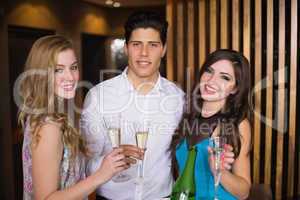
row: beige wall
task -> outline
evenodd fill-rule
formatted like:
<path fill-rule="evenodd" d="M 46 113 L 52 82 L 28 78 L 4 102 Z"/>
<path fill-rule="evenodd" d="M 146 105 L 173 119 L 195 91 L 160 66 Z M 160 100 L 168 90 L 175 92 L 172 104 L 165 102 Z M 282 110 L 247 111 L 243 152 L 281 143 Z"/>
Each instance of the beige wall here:
<path fill-rule="evenodd" d="M 28 0 L 23 2 L 21 1 L 10 1 L 7 8 L 6 13 L 7 24 L 28 27 L 37 28 L 50 29 L 55 30 L 61 28 L 62 25 L 60 20 L 57 18 L 58 11 L 57 7 L 49 1 L 42 0 L 38 2 L 32 0 Z"/>
<path fill-rule="evenodd" d="M 72 5 L 64 2 L 60 3 L 48 0 L 39 0 L 41 1 L 31 0 L 21 1 L 17 0 L 13 0 L 6 4 L 8 5 L 5 12 L 6 18 L 6 23 L 9 25 L 23 26 L 26 27 L 37 28 L 55 30 L 59 33 L 70 35 L 78 34 L 84 32 L 93 34 L 106 35 L 110 35 L 111 29 L 110 25 L 108 21 L 107 12 L 103 8 L 89 4 L 83 3 L 80 1 L 72 1 Z"/>
<path fill-rule="evenodd" d="M 117 12 L 113 9 L 109 9 L 109 16 L 111 27 L 111 34 L 115 36 L 123 36 L 124 32 L 124 28 L 123 27 L 129 15 L 135 11 L 136 11 L 136 9 L 128 8 L 121 8 L 117 10 Z M 161 13 L 165 13 L 165 7 L 158 6 L 156 7 L 147 7 L 147 10 L 157 11 Z M 145 8 L 142 9 L 145 10 Z M 117 14 L 117 18 L 116 16 Z"/>

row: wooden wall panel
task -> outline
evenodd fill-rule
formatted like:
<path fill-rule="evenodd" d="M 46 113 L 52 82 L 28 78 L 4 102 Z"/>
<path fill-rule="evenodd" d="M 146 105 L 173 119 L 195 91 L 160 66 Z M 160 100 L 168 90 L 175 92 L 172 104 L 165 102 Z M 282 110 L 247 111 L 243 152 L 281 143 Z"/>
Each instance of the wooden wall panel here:
<path fill-rule="evenodd" d="M 207 54 L 219 48 L 230 48 L 242 52 L 249 59 L 253 74 L 253 80 L 255 110 L 253 126 L 253 158 L 251 165 L 253 170 L 252 179 L 254 183 L 262 183 L 271 187 L 274 199 L 291 198 L 295 196 L 300 196 L 300 183 L 296 174 L 300 175 L 300 164 L 294 162 L 300 152 L 296 152 L 296 140 L 299 136 L 296 127 L 296 117 L 299 104 L 296 99 L 297 85 L 297 77 L 300 53 L 298 20 L 299 16 L 299 6 L 297 0 L 286 1 L 282 0 L 268 0 L 264 1 L 258 0 L 180 0 L 175 1 L 167 0 L 167 18 L 172 20 L 172 4 L 176 4 L 175 20 L 177 24 L 172 30 L 172 34 L 176 31 L 176 52 L 171 53 L 168 62 L 168 77 L 173 77 L 172 73 L 177 69 L 177 78 L 180 83 L 185 82 L 184 79 L 194 81 L 197 64 L 201 66 L 204 62 Z M 168 47 L 175 47 L 175 44 L 169 44 L 175 40 L 169 38 Z M 181 77 L 185 73 L 193 75 L 189 77 Z M 186 61 L 187 67 L 180 67 Z M 288 147 L 282 146 L 288 143 Z M 172 65 L 177 62 L 177 66 Z M 287 11 L 284 9 L 292 9 Z M 187 89 L 187 93 L 191 91 Z"/>
<path fill-rule="evenodd" d="M 220 16 L 221 20 L 220 18 L 221 33 L 220 31 L 221 37 L 221 48 L 227 48 L 229 47 L 228 42 L 229 44 L 229 39 L 228 24 L 229 26 L 228 22 L 229 18 L 228 19 L 229 5 L 229 0 L 223 0 L 221 1 L 220 2 L 220 8 L 221 12 Z"/>
<path fill-rule="evenodd" d="M 290 49 L 290 70 L 290 99 L 289 106 L 290 104 L 289 113 L 289 146 L 288 153 L 289 151 L 288 164 L 288 187 L 287 185 L 288 191 L 287 190 L 288 196 L 292 196 L 293 194 L 295 169 L 294 166 L 295 156 L 298 152 L 295 152 L 296 130 L 296 118 L 295 113 L 296 109 L 297 83 L 297 47 L 298 41 L 297 34 L 298 18 L 294 16 L 298 16 L 297 10 L 298 6 L 297 4 L 297 0 L 292 0 L 291 3 L 291 31 L 290 42 L 291 46 Z"/>
<path fill-rule="evenodd" d="M 262 77 L 261 72 L 261 56 L 262 50 L 261 52 L 262 44 L 262 32 L 261 27 L 262 23 L 261 8 L 261 2 L 260 0 L 256 0 L 255 3 L 255 19 L 256 23 L 255 32 L 256 37 L 255 40 L 255 76 L 254 81 L 257 86 L 256 85 L 255 92 L 255 104 L 254 125 L 254 136 L 253 140 L 256 145 L 260 147 L 260 128 L 261 128 L 260 124 L 261 116 L 260 118 L 261 108 L 261 93 L 262 85 L 258 83 L 260 83 Z M 260 172 L 259 168 L 260 160 L 260 148 L 254 148 L 254 157 L 253 161 L 254 161 L 253 165 L 254 183 L 259 183 Z"/>
<path fill-rule="evenodd" d="M 177 81 L 183 88 L 184 84 L 184 74 L 185 74 L 184 70 L 185 66 L 184 61 L 184 4 L 183 0 L 179 0 L 177 4 L 177 14 L 176 18 L 177 24 L 177 34 L 176 38 L 177 54 Z"/>
<path fill-rule="evenodd" d="M 283 143 L 285 131 L 285 115 L 286 111 L 284 106 L 286 101 L 285 94 L 286 96 L 285 83 L 285 72 L 286 74 L 285 67 L 285 0 L 279 0 L 279 34 L 278 65 L 278 94 L 277 99 L 278 97 L 277 114 L 277 141 L 276 164 L 276 199 L 281 199 L 282 191 L 282 182 L 283 162 Z"/>
<path fill-rule="evenodd" d="M 173 51 L 174 45 L 174 36 L 173 32 L 174 20 L 173 21 L 174 13 L 174 7 L 173 0 L 167 0 L 166 5 L 166 17 L 169 24 L 167 40 L 168 49 L 167 50 L 167 78 L 170 80 L 174 80 L 174 74 L 173 70 L 174 66 L 174 49 Z"/>
<path fill-rule="evenodd" d="M 239 51 L 240 49 L 240 10 L 239 8 L 240 4 L 239 0 L 232 0 L 232 11 L 235 11 L 233 12 L 232 13 L 232 49 L 235 50 Z"/>
<path fill-rule="evenodd" d="M 195 61 L 194 63 L 195 55 L 195 35 L 194 30 L 195 32 L 194 25 L 195 24 L 194 21 L 195 20 L 194 13 L 194 1 L 192 0 L 187 0 L 187 31 L 188 29 L 187 36 L 187 50 L 186 50 L 188 53 L 187 59 L 186 86 L 186 90 L 187 94 L 190 94 L 191 94 L 193 87 L 195 76 Z M 188 109 L 190 109 L 192 105 L 188 105 Z M 189 95 L 188 95 L 188 97 L 192 97 Z"/>
<path fill-rule="evenodd" d="M 250 6 L 251 0 L 244 0 L 243 3 L 243 53 L 246 58 L 251 62 L 250 57 L 250 17 L 251 19 L 250 12 Z"/>
<path fill-rule="evenodd" d="M 199 42 L 198 47 L 199 45 L 199 66 L 200 68 L 203 64 L 205 60 L 206 56 L 206 27 L 205 25 L 207 12 L 206 11 L 206 4 L 205 0 L 199 0 L 199 4 L 198 8 L 199 12 L 199 21 L 198 19 L 199 25 Z"/>
<path fill-rule="evenodd" d="M 217 1 L 215 0 L 211 0 L 209 1 L 210 9 L 209 16 L 210 21 L 209 26 L 210 24 L 210 34 L 209 32 L 210 38 L 210 47 L 209 52 L 212 52 L 216 50 L 217 48 Z"/>
<path fill-rule="evenodd" d="M 271 102 L 272 102 L 273 96 L 273 49 L 274 45 L 273 42 L 274 38 L 273 31 L 273 24 L 274 26 L 273 19 L 274 21 L 273 12 L 273 0 L 268 0 L 267 3 L 267 62 L 266 60 L 267 68 L 267 72 L 266 83 L 267 81 L 266 102 Z M 271 163 L 272 141 L 272 132 L 273 110 L 273 105 L 272 103 L 268 103 L 266 106 L 266 119 L 265 142 L 265 171 L 264 182 L 269 185 L 271 184 Z"/>
<path fill-rule="evenodd" d="M 188 50 L 187 64 L 189 72 L 188 75 L 189 73 L 190 78 L 187 79 L 188 83 L 189 83 L 187 88 L 191 89 L 193 85 L 195 72 L 195 37 L 195 29 L 194 31 L 195 20 L 194 16 L 195 12 L 194 1 L 192 0 L 188 0 L 187 5 L 187 14 L 188 22 L 187 20 L 188 30 L 188 44 L 187 46 Z"/>

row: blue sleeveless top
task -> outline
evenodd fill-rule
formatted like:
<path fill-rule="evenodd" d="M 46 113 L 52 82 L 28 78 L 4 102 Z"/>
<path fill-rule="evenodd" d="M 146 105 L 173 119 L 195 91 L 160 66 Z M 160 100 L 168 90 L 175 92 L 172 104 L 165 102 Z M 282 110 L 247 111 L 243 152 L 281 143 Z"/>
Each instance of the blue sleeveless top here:
<path fill-rule="evenodd" d="M 213 175 L 211 172 L 208 160 L 208 150 L 207 150 L 209 143 L 209 138 L 208 138 L 201 141 L 195 145 L 197 152 L 195 164 L 195 171 L 194 173 L 195 177 L 196 193 L 195 200 L 209 200 L 214 198 L 214 180 Z M 188 144 L 185 138 L 176 148 L 176 158 L 179 169 L 180 175 L 184 168 L 185 164 L 187 160 L 188 152 Z M 217 189 L 217 193 L 219 200 L 238 200 L 230 193 L 220 184 Z"/>

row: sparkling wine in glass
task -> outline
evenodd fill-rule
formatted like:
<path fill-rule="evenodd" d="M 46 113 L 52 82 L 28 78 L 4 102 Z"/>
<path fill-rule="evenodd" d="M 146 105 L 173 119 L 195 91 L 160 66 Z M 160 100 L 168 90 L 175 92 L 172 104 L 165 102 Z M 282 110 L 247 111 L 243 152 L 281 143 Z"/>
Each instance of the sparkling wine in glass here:
<path fill-rule="evenodd" d="M 116 148 L 120 146 L 121 134 L 120 128 L 109 128 L 108 131 L 108 133 L 110 140 L 111 143 L 113 148 Z"/>
<path fill-rule="evenodd" d="M 113 148 L 117 148 L 120 146 L 121 142 L 121 116 L 119 113 L 118 115 L 114 115 L 108 116 L 103 117 L 103 119 L 104 125 L 107 131 L 111 144 Z M 117 182 L 124 182 L 129 180 L 132 178 L 127 174 L 125 174 L 120 172 L 120 173 L 113 177 L 112 180 L 112 181 Z"/>
<path fill-rule="evenodd" d="M 215 174 L 214 175 L 214 200 L 218 200 L 217 194 L 217 190 L 220 182 L 221 174 L 221 156 L 224 151 L 224 146 L 226 143 L 226 138 L 223 136 L 218 136 L 210 138 L 209 145 L 212 149 L 215 160 L 214 165 Z"/>
<path fill-rule="evenodd" d="M 136 143 L 138 147 L 144 150 L 146 149 L 146 145 L 148 136 L 148 131 L 142 131 L 140 132 L 136 132 Z"/>
<path fill-rule="evenodd" d="M 147 143 L 149 130 L 148 129 L 148 124 L 142 123 L 135 123 L 135 133 L 136 143 L 137 147 L 138 147 L 143 150 L 146 150 Z M 143 182 L 143 160 L 139 160 L 138 163 L 138 170 L 137 183 L 140 183 L 142 180 Z"/>

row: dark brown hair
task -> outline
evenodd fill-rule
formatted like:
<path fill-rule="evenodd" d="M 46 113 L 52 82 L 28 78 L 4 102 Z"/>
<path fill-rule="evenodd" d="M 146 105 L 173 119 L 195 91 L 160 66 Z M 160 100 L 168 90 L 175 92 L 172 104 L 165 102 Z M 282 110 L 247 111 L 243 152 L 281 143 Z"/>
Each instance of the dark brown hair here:
<path fill-rule="evenodd" d="M 236 51 L 224 49 L 220 49 L 210 54 L 201 68 L 196 78 L 195 85 L 190 98 L 187 101 L 187 108 L 183 116 L 178 129 L 174 135 L 172 140 L 171 147 L 173 158 L 175 158 L 175 153 L 177 145 L 185 138 L 189 139 L 194 135 L 209 137 L 203 134 L 199 128 L 199 127 L 195 129 L 195 124 L 197 124 L 201 115 L 202 101 L 203 103 L 199 87 L 200 78 L 211 65 L 221 60 L 227 60 L 231 62 L 233 67 L 236 80 L 236 84 L 237 92 L 229 95 L 223 108 L 219 111 L 220 121 L 219 119 L 220 129 L 220 134 L 225 135 L 227 139 L 227 143 L 233 146 L 236 158 L 240 154 L 241 145 L 240 134 L 238 128 L 239 124 L 246 118 L 251 121 L 250 106 L 250 91 L 251 87 L 250 68 L 248 60 L 240 53 Z"/>
<path fill-rule="evenodd" d="M 150 11 L 138 11 L 129 16 L 128 20 L 127 21 L 124 26 L 125 32 L 125 39 L 127 44 L 130 40 L 131 34 L 135 29 L 142 28 L 146 29 L 147 28 L 152 28 L 159 32 L 161 40 L 164 46 L 166 43 L 167 37 L 168 23 L 163 16 L 156 12 Z"/>

